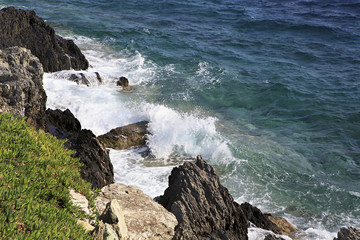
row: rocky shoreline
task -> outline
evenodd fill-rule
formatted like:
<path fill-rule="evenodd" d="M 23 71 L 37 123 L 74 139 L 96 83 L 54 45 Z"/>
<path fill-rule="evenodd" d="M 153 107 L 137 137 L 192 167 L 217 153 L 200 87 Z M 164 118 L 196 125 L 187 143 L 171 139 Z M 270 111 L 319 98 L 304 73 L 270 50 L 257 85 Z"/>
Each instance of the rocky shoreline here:
<path fill-rule="evenodd" d="M 50 133 L 60 139 L 68 139 L 65 147 L 75 151 L 74 157 L 79 158 L 83 165 L 80 169 L 81 177 L 91 183 L 94 189 L 101 189 L 100 195 L 96 200 L 96 208 L 100 215 L 96 216 L 83 198 L 72 192 L 73 203 L 81 206 L 81 210 L 93 216 L 88 219 L 79 219 L 79 223 L 92 234 L 92 239 L 248 239 L 248 228 L 251 224 L 274 233 L 269 235 L 264 239 L 281 239 L 280 234 L 295 239 L 302 233 L 282 218 L 263 213 L 257 208 L 248 203 L 237 204 L 226 188 L 222 186 L 214 168 L 199 155 L 193 163 L 189 162 L 174 168 L 169 178 L 169 186 L 162 195 L 153 200 L 136 188 L 114 183 L 114 174 L 107 147 L 122 149 L 146 145 L 147 122 L 142 122 L 114 129 L 98 138 L 89 130 L 82 129 L 80 123 L 69 110 L 65 111 L 46 109 L 46 94 L 42 83 L 43 73 L 70 69 L 87 70 L 89 63 L 73 41 L 64 39 L 56 35 L 54 30 L 32 11 L 19 10 L 12 7 L 0 9 L 0 92 L 0 112 L 13 114 L 26 119 L 28 123 L 37 129 Z M 337 239 L 360 239 L 360 232 L 352 227 L 340 229 Z M 89 86 L 85 75 L 70 76 L 72 81 Z M 127 92 L 130 88 L 121 77 L 123 89 Z M 97 73 L 93 74 L 101 84 L 101 76 Z"/>

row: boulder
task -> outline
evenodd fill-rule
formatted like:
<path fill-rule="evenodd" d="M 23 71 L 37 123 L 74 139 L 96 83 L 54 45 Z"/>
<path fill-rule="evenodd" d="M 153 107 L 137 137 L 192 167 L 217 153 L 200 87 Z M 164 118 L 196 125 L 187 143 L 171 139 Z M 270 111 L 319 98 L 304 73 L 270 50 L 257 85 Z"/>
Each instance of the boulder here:
<path fill-rule="evenodd" d="M 247 234 L 247 220 L 239 205 L 233 199 L 226 188 L 221 185 L 218 177 L 213 167 L 206 163 L 199 155 L 195 163 L 187 162 L 180 166 L 173 169 L 169 178 L 169 186 L 165 191 L 163 196 L 158 197 L 158 202 L 175 215 L 178 221 L 178 225 L 176 226 L 174 239 L 248 239 Z"/>
<path fill-rule="evenodd" d="M 89 202 L 85 196 L 80 193 L 76 192 L 74 189 L 70 189 L 69 194 L 70 192 L 70 197 L 73 205 L 79 207 L 79 211 L 87 215 L 93 215 L 93 214 L 90 208 L 89 203 Z"/>
<path fill-rule="evenodd" d="M 114 199 L 107 203 L 107 204 L 104 211 L 100 217 L 99 219 L 103 221 L 105 224 L 109 224 L 114 231 L 118 238 L 119 239 L 128 239 L 128 230 L 125 222 L 125 218 L 123 213 L 117 200 L 115 199 Z"/>
<path fill-rule="evenodd" d="M 89 64 L 85 57 L 72 40 L 66 40 L 61 37 L 56 35 L 54 29 L 49 26 L 39 17 L 32 11 L 16 9 L 13 7 L 8 7 L 0 10 L 0 49 L 15 46 L 20 46 L 31 50 L 34 55 L 38 57 L 43 66 L 44 72 L 53 72 L 63 70 L 67 70 L 72 68 L 76 70 L 84 70 L 88 68 Z"/>
<path fill-rule="evenodd" d="M 28 123 L 38 129 L 46 129 L 45 118 L 46 102 L 47 98 L 42 81 L 43 73 L 43 69 L 41 64 L 37 57 L 33 56 L 29 50 L 19 47 L 11 47 L 6 49 L 0 50 L 0 112 L 10 113 L 11 112 L 19 117 L 26 117 Z M 0 19 L 1 25 L 4 24 Z"/>
<path fill-rule="evenodd" d="M 100 214 L 103 213 L 107 203 L 115 199 L 116 199 L 124 214 L 126 224 L 128 231 L 128 235 L 130 239 L 172 239 L 174 234 L 174 229 L 177 224 L 177 220 L 173 214 L 169 212 L 163 207 L 137 188 L 132 186 L 128 186 L 121 184 L 111 184 L 102 188 L 99 197 L 95 199 L 95 204 Z"/>
<path fill-rule="evenodd" d="M 129 86 L 129 82 L 127 78 L 122 76 L 123 77 L 120 77 L 116 84 L 118 85 L 116 86 L 121 86 L 124 91 L 130 91 L 131 89 L 130 84 Z"/>
<path fill-rule="evenodd" d="M 68 139 L 68 142 L 64 146 L 77 152 L 72 156 L 78 158 L 83 165 L 80 169 L 80 171 L 82 178 L 91 183 L 94 188 L 100 188 L 114 182 L 114 176 L 113 167 L 109 157 L 108 151 L 106 148 L 96 137 L 90 130 L 82 129 L 80 123 L 68 109 L 64 111 L 47 109 L 46 112 L 47 119 L 50 133 L 60 139 Z"/>
<path fill-rule="evenodd" d="M 127 149 L 131 147 L 137 147 L 146 145 L 146 141 L 147 139 L 146 135 L 149 134 L 147 127 L 149 122 L 145 121 L 135 123 L 113 129 L 107 133 L 98 137 L 98 139 L 104 143 L 108 148 L 112 148 L 118 150 Z"/>
<path fill-rule="evenodd" d="M 337 238 L 334 238 L 334 240 L 360 240 L 360 230 L 358 230 L 352 227 L 344 228 L 344 227 L 340 229 L 340 230 L 337 234 Z"/>
<path fill-rule="evenodd" d="M 283 218 L 277 217 L 270 214 L 263 214 L 260 209 L 257 208 L 248 203 L 244 203 L 240 206 L 248 221 L 249 221 L 255 225 L 256 227 L 264 229 L 269 230 L 277 234 L 287 235 L 289 236 L 294 233 L 298 230 Z"/>

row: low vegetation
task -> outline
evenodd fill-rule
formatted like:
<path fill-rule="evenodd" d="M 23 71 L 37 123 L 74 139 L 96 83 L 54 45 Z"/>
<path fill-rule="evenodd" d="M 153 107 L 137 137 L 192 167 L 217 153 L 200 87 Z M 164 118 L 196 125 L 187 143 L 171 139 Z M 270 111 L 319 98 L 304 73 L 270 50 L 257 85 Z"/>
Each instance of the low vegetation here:
<path fill-rule="evenodd" d="M 65 150 L 63 146 L 64 142 L 42 131 L 38 131 L 24 123 L 24 120 L 16 118 L 8 114 L 0 114 L 0 239 L 89 239 L 83 228 L 75 222 L 79 214 L 76 207 L 72 206 L 69 194 L 69 188 L 73 188 L 87 197 L 93 205 L 95 196 L 91 190 L 91 185 L 80 178 L 78 167 L 80 166 L 78 160 L 71 157 L 74 152 Z"/>

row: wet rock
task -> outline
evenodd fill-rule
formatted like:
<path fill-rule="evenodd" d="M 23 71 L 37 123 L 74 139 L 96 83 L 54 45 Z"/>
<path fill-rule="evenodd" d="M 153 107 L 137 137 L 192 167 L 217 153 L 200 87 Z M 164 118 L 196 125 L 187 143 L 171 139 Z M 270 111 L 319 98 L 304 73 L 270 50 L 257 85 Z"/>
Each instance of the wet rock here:
<path fill-rule="evenodd" d="M 277 237 L 271 234 L 267 235 L 264 239 L 265 240 L 285 240 L 283 238 Z"/>
<path fill-rule="evenodd" d="M 113 129 L 107 133 L 98 137 L 98 139 L 104 143 L 108 148 L 112 148 L 118 150 L 127 149 L 131 147 L 137 147 L 146 145 L 147 136 L 148 132 L 147 127 L 149 122 L 145 121 L 131 124 L 121 127 Z"/>
<path fill-rule="evenodd" d="M 177 223 L 175 216 L 167 211 L 164 207 L 154 201 L 137 188 L 132 186 L 128 186 L 121 184 L 111 184 L 101 189 L 100 196 L 95 199 L 96 206 L 100 214 L 104 211 L 106 204 L 115 198 L 124 214 L 126 225 L 128 229 L 128 234 L 130 239 L 172 239 L 174 233 L 174 229 Z"/>
<path fill-rule="evenodd" d="M 186 162 L 181 166 L 173 169 L 169 178 L 169 186 L 165 191 L 163 196 L 158 197 L 158 202 L 175 215 L 179 223 L 176 227 L 174 239 L 248 239 L 247 234 L 247 220 L 240 207 L 233 199 L 226 188 L 221 185 L 218 177 L 213 167 L 206 163 L 199 155 L 195 163 Z"/>
<path fill-rule="evenodd" d="M 20 46 L 31 50 L 32 54 L 39 58 L 45 72 L 53 72 L 72 68 L 76 70 L 84 70 L 88 68 L 89 64 L 79 49 L 72 40 L 66 40 L 61 37 L 56 35 L 54 29 L 49 26 L 32 11 L 16 9 L 12 7 L 0 9 L 0 49 L 4 49 L 8 47 L 16 46 Z"/>
<path fill-rule="evenodd" d="M 88 86 L 88 87 L 92 85 L 91 84 L 90 82 L 83 73 L 79 73 L 77 74 L 71 74 L 68 79 L 71 81 L 75 82 L 79 85 L 80 84 Z"/>
<path fill-rule="evenodd" d="M 50 133 L 60 139 L 68 139 L 68 141 L 65 145 L 65 147 L 76 151 L 73 157 L 79 158 L 83 165 L 80 169 L 80 171 L 82 178 L 91 183 L 94 188 L 100 188 L 114 182 L 114 178 L 113 167 L 109 157 L 108 151 L 106 148 L 96 137 L 90 130 L 81 129 L 80 123 L 68 109 L 64 111 L 47 109 L 46 112 L 47 119 Z"/>
<path fill-rule="evenodd" d="M 117 86 L 121 86 L 124 91 L 130 91 L 131 89 L 130 85 L 129 87 L 129 82 L 127 78 L 122 76 L 122 78 L 121 76 L 117 82 Z"/>
<path fill-rule="evenodd" d="M 10 113 L 11 112 L 19 117 L 26 117 L 28 123 L 38 129 L 46 129 L 45 115 L 46 103 L 47 97 L 42 83 L 43 69 L 41 64 L 37 57 L 33 56 L 29 50 L 19 47 L 11 47 L 6 49 L 0 50 L 0 112 Z M 0 19 L 1 25 L 4 24 Z"/>
<path fill-rule="evenodd" d="M 334 238 L 334 240 L 360 240 L 360 230 L 358 230 L 352 227 L 344 228 L 344 227 L 340 229 L 340 230 L 337 234 L 337 238 Z"/>
<path fill-rule="evenodd" d="M 102 79 L 99 73 L 97 72 L 95 72 L 96 78 L 100 84 L 102 83 Z"/>
<path fill-rule="evenodd" d="M 240 206 L 248 221 L 249 221 L 255 225 L 256 227 L 264 229 L 269 230 L 277 234 L 290 235 L 296 232 L 298 230 L 294 227 L 284 219 L 282 218 L 273 216 L 269 214 L 264 214 L 257 208 L 248 203 L 244 203 Z"/>

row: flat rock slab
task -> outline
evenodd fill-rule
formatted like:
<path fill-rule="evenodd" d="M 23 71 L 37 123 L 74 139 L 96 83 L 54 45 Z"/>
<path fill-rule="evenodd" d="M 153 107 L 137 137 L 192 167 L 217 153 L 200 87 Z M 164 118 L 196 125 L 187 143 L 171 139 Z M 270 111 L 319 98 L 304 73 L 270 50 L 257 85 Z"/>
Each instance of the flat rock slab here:
<path fill-rule="evenodd" d="M 95 203 L 100 215 L 103 212 L 107 203 L 114 199 L 117 200 L 124 214 L 125 220 L 127 226 L 130 239 L 172 239 L 174 234 L 174 229 L 177 224 L 175 216 L 136 187 L 123 185 L 124 184 L 110 184 L 110 185 L 103 187 L 101 191 L 100 196 L 96 198 Z"/>
<path fill-rule="evenodd" d="M 147 139 L 146 135 L 149 134 L 147 128 L 149 121 L 142 121 L 137 123 L 131 124 L 113 129 L 107 133 L 98 137 L 98 139 L 104 143 L 107 148 L 112 148 L 117 150 L 121 150 L 126 149 L 133 147 L 137 147 L 146 145 L 146 141 Z"/>

